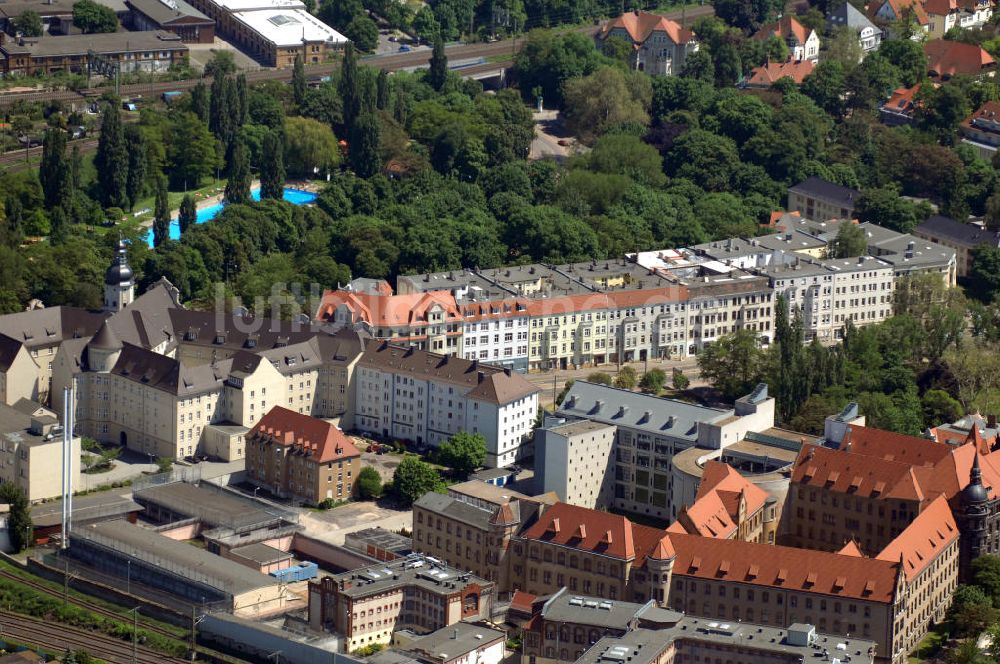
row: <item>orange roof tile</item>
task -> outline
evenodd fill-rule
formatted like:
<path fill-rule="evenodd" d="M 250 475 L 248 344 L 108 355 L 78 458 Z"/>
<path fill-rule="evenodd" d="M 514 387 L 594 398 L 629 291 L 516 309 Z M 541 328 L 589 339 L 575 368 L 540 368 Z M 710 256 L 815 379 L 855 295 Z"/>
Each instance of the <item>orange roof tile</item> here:
<path fill-rule="evenodd" d="M 886 0 L 885 4 L 889 4 L 897 20 L 905 15 L 907 10 L 911 10 L 914 18 L 919 25 L 925 25 L 930 22 L 921 0 Z"/>
<path fill-rule="evenodd" d="M 625 560 L 633 560 L 636 566 L 641 566 L 647 554 L 654 550 L 665 535 L 665 531 L 635 524 L 623 516 L 585 508 L 560 502 L 546 509 L 532 526 L 523 534 L 524 538 L 554 543 L 584 551 L 589 551 Z M 580 527 L 586 523 L 585 532 L 580 537 Z"/>
<path fill-rule="evenodd" d="M 277 444 L 284 446 L 294 446 L 309 454 L 309 460 L 315 463 L 323 463 L 356 457 L 360 457 L 361 453 L 347 437 L 335 426 L 317 418 L 295 412 L 276 405 L 251 429 L 247 438 L 257 435 L 269 437 Z"/>
<path fill-rule="evenodd" d="M 316 314 L 318 321 L 331 319 L 338 306 L 346 305 L 353 315 L 353 322 L 366 322 L 374 326 L 403 326 L 427 322 L 427 312 L 436 306 L 444 310 L 446 321 L 460 320 L 461 316 L 453 295 L 448 291 L 431 291 L 401 295 L 378 295 L 338 290 L 326 290 Z"/>
<path fill-rule="evenodd" d="M 881 459 L 920 466 L 933 466 L 950 454 L 952 448 L 945 444 L 926 438 L 907 435 L 870 427 L 850 426 L 840 444 L 839 449 L 848 451 L 852 454 L 877 457 Z"/>
<path fill-rule="evenodd" d="M 837 553 L 840 555 L 856 557 L 864 557 L 864 555 L 858 546 L 855 540 L 852 539 L 845 544 Z"/>
<path fill-rule="evenodd" d="M 907 580 L 912 580 L 948 546 L 959 537 L 959 531 L 950 508 L 944 496 L 939 495 L 918 515 L 914 521 L 879 553 L 874 559 L 891 562 L 902 561 L 904 573 Z"/>
<path fill-rule="evenodd" d="M 791 78 L 796 85 L 800 85 L 803 81 L 814 70 L 815 66 L 809 59 L 797 62 L 792 61 L 781 63 L 768 62 L 764 65 L 753 69 L 747 85 L 753 87 L 769 87 L 781 79 L 787 77 Z"/>
<path fill-rule="evenodd" d="M 917 84 L 911 87 L 902 87 L 895 89 L 889 99 L 885 102 L 884 107 L 898 113 L 908 114 L 912 114 L 915 110 L 917 106 L 915 99 L 917 94 L 921 88 L 921 84 Z"/>
<path fill-rule="evenodd" d="M 729 580 L 761 586 L 806 591 L 840 597 L 853 598 L 882 603 L 891 603 L 895 586 L 897 562 L 861 558 L 816 550 L 802 549 L 734 540 L 719 540 L 684 534 L 671 534 L 670 538 L 676 552 L 673 570 L 674 578 L 684 577 Z M 725 574 L 721 571 L 725 566 L 728 570 Z"/>
<path fill-rule="evenodd" d="M 804 26 L 793 16 L 787 15 L 776 22 L 762 26 L 753 36 L 754 39 L 763 40 L 775 36 L 786 40 L 794 38 L 798 45 L 804 45 L 808 38 L 813 31 L 808 29 Z"/>
<path fill-rule="evenodd" d="M 531 613 L 533 609 L 533 605 L 537 597 L 536 595 L 519 590 L 515 590 L 512 596 L 510 604 L 511 609 L 524 613 Z"/>
<path fill-rule="evenodd" d="M 949 78 L 958 74 L 977 75 L 994 64 L 993 58 L 983 49 L 978 45 L 961 42 L 939 39 L 929 41 L 924 44 L 924 51 L 928 60 L 928 72 L 932 77 Z"/>
<path fill-rule="evenodd" d="M 909 464 L 885 460 L 850 453 L 843 450 L 834 450 L 814 445 L 804 445 L 797 458 L 792 473 L 792 482 L 796 484 L 812 486 L 842 493 L 850 493 L 867 497 L 892 497 L 895 486 L 911 481 Z M 904 494 L 911 493 L 904 490 Z"/>
<path fill-rule="evenodd" d="M 636 44 L 643 44 L 653 32 L 659 31 L 667 33 L 674 44 L 684 44 L 694 40 L 694 34 L 676 22 L 660 15 L 639 11 L 625 13 L 605 24 L 601 31 L 601 38 L 606 37 L 609 32 L 616 28 L 624 28 Z"/>

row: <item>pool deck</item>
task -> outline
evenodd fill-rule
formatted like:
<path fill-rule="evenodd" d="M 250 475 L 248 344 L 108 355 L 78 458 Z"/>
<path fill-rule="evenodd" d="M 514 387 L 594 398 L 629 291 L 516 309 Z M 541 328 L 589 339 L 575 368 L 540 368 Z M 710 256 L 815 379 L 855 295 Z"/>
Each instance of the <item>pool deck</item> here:
<path fill-rule="evenodd" d="M 199 200 L 196 198 L 196 209 L 199 210 L 216 205 L 222 202 L 224 198 L 224 185 L 211 190 L 217 193 L 215 193 L 205 196 Z M 285 182 L 285 188 L 291 188 L 309 192 L 318 193 L 321 189 L 320 185 L 312 181 L 297 181 L 291 180 Z M 154 219 L 150 218 L 140 222 L 139 227 L 142 228 L 151 229 Z M 172 209 L 170 215 L 170 219 L 176 219 L 179 215 L 179 209 Z M 251 189 L 260 188 L 260 182 L 258 179 L 254 179 L 251 184 Z M 202 194 L 199 192 L 196 197 Z"/>

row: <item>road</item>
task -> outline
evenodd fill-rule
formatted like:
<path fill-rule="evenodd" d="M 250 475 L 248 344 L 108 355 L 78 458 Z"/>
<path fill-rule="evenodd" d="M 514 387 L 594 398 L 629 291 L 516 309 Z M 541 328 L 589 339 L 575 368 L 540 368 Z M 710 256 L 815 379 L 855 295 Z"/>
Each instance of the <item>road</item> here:
<path fill-rule="evenodd" d="M 617 364 L 600 366 L 562 370 L 553 370 L 524 374 L 527 380 L 542 389 L 539 395 L 539 405 L 543 407 L 553 404 L 555 398 L 569 379 L 584 379 L 592 373 L 606 373 L 614 377 L 619 369 Z M 656 359 L 645 362 L 626 363 L 633 368 L 640 377 L 647 370 L 658 368 L 666 372 L 669 381 L 672 369 L 676 368 L 681 370 L 690 381 L 690 387 L 702 387 L 708 384 L 700 378 L 700 373 L 695 358 L 681 360 L 662 360 Z"/>

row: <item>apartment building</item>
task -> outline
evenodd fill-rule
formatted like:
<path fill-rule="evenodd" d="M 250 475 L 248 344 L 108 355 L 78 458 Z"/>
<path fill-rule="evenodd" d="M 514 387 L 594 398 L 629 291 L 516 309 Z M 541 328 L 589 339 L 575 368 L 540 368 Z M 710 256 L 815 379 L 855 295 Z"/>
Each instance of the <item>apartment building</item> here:
<path fill-rule="evenodd" d="M 974 148 L 980 157 L 988 161 L 995 155 L 1000 144 L 1000 120 L 997 115 L 1000 111 L 1000 103 L 992 101 L 987 101 L 969 116 L 962 121 L 959 126 L 959 131 L 962 136 L 962 142 Z"/>
<path fill-rule="evenodd" d="M 305 63 L 320 63 L 328 60 L 348 43 L 346 37 L 329 27 L 307 11 L 305 5 L 299 0 L 192 0 L 191 5 L 215 22 L 217 34 L 230 39 L 265 65 L 279 68 L 292 67 L 297 56 L 301 55 Z"/>
<path fill-rule="evenodd" d="M 358 361 L 355 428 L 381 437 L 392 437 L 436 446 L 459 431 L 483 434 L 487 445 L 486 466 L 503 468 L 531 454 L 531 432 L 537 412 L 537 387 L 512 370 L 455 357 L 394 345 L 384 342 L 369 345 Z"/>
<path fill-rule="evenodd" d="M 389 644 L 395 631 L 406 629 L 423 635 L 465 620 L 492 619 L 495 589 L 494 584 L 473 574 L 445 566 L 430 558 L 415 554 L 405 558 L 310 581 L 308 588 L 308 611 L 310 626 L 317 631 L 334 631 L 343 637 L 345 650 L 352 651 L 375 644 Z"/>
<path fill-rule="evenodd" d="M 628 512 L 672 521 L 691 500 L 686 483 L 675 483 L 672 472 L 675 455 L 690 448 L 701 448 L 705 457 L 712 458 L 745 438 L 748 432 L 761 432 L 772 428 L 774 423 L 774 399 L 768 396 L 766 385 L 759 386 L 752 394 L 738 400 L 732 410 L 715 409 L 577 380 L 556 411 L 556 416 L 568 422 L 585 421 L 616 428 L 612 454 L 605 457 L 604 473 L 595 470 L 593 476 L 576 474 L 573 468 L 548 463 L 548 448 L 538 453 L 544 463 L 536 466 L 544 489 L 558 491 L 555 487 L 573 483 L 581 495 L 603 496 L 607 473 L 614 475 L 613 500 L 597 507 L 611 507 Z M 539 432 L 539 445 L 548 445 L 549 434 L 547 429 Z M 553 454 L 558 455 L 559 442 L 558 432 L 553 438 Z M 587 446 L 579 449 L 586 455 Z"/>
<path fill-rule="evenodd" d="M 62 494 L 63 442 L 62 428 L 54 413 L 33 402 L 23 401 L 14 406 L 0 404 L 0 482 L 15 484 L 30 502 L 59 498 Z M 72 461 L 71 473 L 74 485 L 78 484 L 81 454 L 80 437 L 75 435 L 71 439 L 72 451 L 70 457 Z"/>
<path fill-rule="evenodd" d="M 914 229 L 913 234 L 917 237 L 954 250 L 956 255 L 956 274 L 960 277 L 969 276 L 976 250 L 980 247 L 1000 248 L 1000 234 L 994 231 L 990 231 L 976 224 L 965 223 L 940 215 L 933 215 Z"/>
<path fill-rule="evenodd" d="M 680 73 L 688 56 L 698 50 L 698 43 L 693 32 L 683 27 L 678 23 L 663 16 L 642 11 L 627 12 L 606 23 L 596 37 L 600 43 L 609 38 L 618 38 L 632 44 L 635 50 L 635 58 L 632 65 L 637 71 L 644 71 L 653 75 L 676 75 Z"/>
<path fill-rule="evenodd" d="M 88 69 L 88 53 L 93 51 L 108 59 L 117 63 L 123 73 L 141 72 L 152 73 L 162 73 L 185 61 L 189 49 L 176 34 L 160 30 L 145 32 L 121 32 L 105 34 L 86 34 L 59 36 L 45 36 L 34 38 L 5 39 L 0 44 L 0 74 L 5 76 L 16 75 L 26 76 L 62 73 L 86 73 Z"/>
<path fill-rule="evenodd" d="M 804 445 L 794 466 L 791 485 L 785 510 L 786 530 L 783 539 L 788 545 L 836 551 L 852 541 L 862 553 L 870 555 L 885 548 L 898 537 L 940 496 L 952 505 L 953 517 L 963 531 L 960 572 L 965 579 L 972 560 L 979 555 L 1000 553 L 1000 538 L 996 531 L 1000 502 L 983 488 L 1000 484 L 996 454 L 985 441 L 979 428 L 974 425 L 962 444 L 952 444 L 860 426 L 849 426 L 841 439 L 826 442 L 836 448 Z"/>
<path fill-rule="evenodd" d="M 358 494 L 356 481 L 361 469 L 361 453 L 337 427 L 323 420 L 279 406 L 275 406 L 255 424 L 246 437 L 246 472 L 249 480 L 278 496 L 316 505 L 325 500 L 344 501 Z"/>
<path fill-rule="evenodd" d="M 862 195 L 860 191 L 832 183 L 814 176 L 788 188 L 788 203 L 787 210 L 792 211 L 799 211 L 805 218 L 822 220 L 833 219 L 852 218 L 856 201 Z"/>
<path fill-rule="evenodd" d="M 535 469 L 540 478 L 542 492 L 553 492 L 565 503 L 595 509 L 613 504 L 615 487 L 614 468 L 608 461 L 613 455 L 617 426 L 588 420 L 578 420 L 537 429 L 535 435 Z"/>

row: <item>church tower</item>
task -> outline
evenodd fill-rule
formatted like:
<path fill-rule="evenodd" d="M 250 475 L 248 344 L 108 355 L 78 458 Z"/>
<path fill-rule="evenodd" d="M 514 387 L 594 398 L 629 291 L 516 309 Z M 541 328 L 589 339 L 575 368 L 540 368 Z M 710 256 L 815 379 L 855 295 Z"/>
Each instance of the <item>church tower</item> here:
<path fill-rule="evenodd" d="M 127 262 L 126 251 L 126 246 L 123 240 L 119 238 L 117 255 L 113 263 L 107 270 L 105 276 L 104 299 L 104 311 L 119 312 L 134 301 L 134 283 L 133 272 Z"/>
<path fill-rule="evenodd" d="M 960 507 L 955 515 L 960 534 L 960 557 L 959 562 L 960 578 L 961 582 L 967 582 L 972 561 L 987 552 L 989 504 L 989 495 L 983 484 L 978 450 L 976 450 L 968 484 L 961 493 Z"/>

